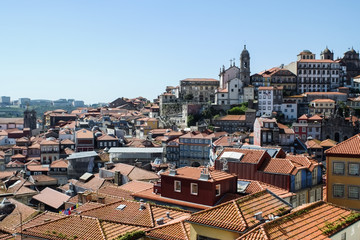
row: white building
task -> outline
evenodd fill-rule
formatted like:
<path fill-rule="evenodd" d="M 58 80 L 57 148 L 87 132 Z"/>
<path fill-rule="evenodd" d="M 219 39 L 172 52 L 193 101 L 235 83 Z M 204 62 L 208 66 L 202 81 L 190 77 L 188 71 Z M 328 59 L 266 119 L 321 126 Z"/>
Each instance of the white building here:
<path fill-rule="evenodd" d="M 281 111 L 282 101 L 283 96 L 282 91 L 283 91 L 283 87 L 259 87 L 258 94 L 258 115 L 262 115 L 271 116 L 273 111 L 277 112 Z"/>
<path fill-rule="evenodd" d="M 321 53 L 321 59 L 315 59 L 315 54 L 307 50 L 305 50 L 298 55 L 297 68 L 297 72 L 298 92 L 302 93 L 307 92 L 327 92 L 336 89 L 341 86 L 341 76 L 343 76 L 344 69 L 341 66 L 339 61 L 333 61 L 333 54 L 330 50 L 326 49 Z"/>

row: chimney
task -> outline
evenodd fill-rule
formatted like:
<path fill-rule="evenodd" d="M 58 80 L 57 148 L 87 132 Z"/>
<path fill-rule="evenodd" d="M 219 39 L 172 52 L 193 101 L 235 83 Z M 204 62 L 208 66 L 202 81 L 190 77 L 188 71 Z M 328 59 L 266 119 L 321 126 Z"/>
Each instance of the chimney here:
<path fill-rule="evenodd" d="M 145 210 L 146 208 L 145 204 L 143 203 L 141 203 L 140 206 L 139 211 Z"/>
<path fill-rule="evenodd" d="M 160 218 L 156 220 L 157 224 L 160 225 L 164 224 L 164 218 Z"/>
<path fill-rule="evenodd" d="M 103 204 L 105 204 L 105 197 L 101 196 L 98 196 L 97 202 Z"/>
<path fill-rule="evenodd" d="M 173 176 L 177 175 L 177 170 L 175 169 L 170 169 L 169 176 Z"/>
<path fill-rule="evenodd" d="M 170 212 L 166 212 L 166 214 L 167 218 L 172 219 L 174 218 L 170 216 Z"/>
<path fill-rule="evenodd" d="M 108 170 L 113 168 L 114 167 L 114 163 L 112 162 L 109 162 L 105 163 L 105 169 Z"/>
<path fill-rule="evenodd" d="M 255 219 L 261 222 L 262 220 L 263 222 L 262 212 L 257 212 L 259 213 L 255 213 L 254 218 L 255 216 Z"/>
<path fill-rule="evenodd" d="M 122 173 L 121 175 L 120 171 L 115 171 L 114 180 L 115 185 L 120 186 L 122 185 Z"/>
<path fill-rule="evenodd" d="M 78 202 L 82 204 L 84 203 L 83 200 L 83 196 L 84 192 L 78 192 Z"/>

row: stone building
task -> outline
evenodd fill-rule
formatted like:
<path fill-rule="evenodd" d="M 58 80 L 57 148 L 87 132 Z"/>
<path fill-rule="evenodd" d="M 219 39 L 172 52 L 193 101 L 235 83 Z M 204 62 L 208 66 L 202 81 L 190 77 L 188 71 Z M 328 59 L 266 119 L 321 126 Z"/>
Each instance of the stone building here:
<path fill-rule="evenodd" d="M 31 110 L 31 111 L 27 109 L 24 112 L 24 128 L 30 128 L 30 130 L 36 129 L 37 128 L 36 123 L 36 112 L 35 110 Z"/>
<path fill-rule="evenodd" d="M 350 50 L 344 53 L 344 57 L 338 61 L 341 65 L 346 67 L 346 71 L 345 80 L 346 85 L 351 85 L 351 79 L 359 75 L 360 75 L 360 63 L 359 52 L 356 52 L 352 47 Z"/>
<path fill-rule="evenodd" d="M 219 86 L 219 81 L 215 79 L 209 78 L 186 78 L 188 79 L 181 80 L 180 83 L 180 98 L 191 102 L 209 102 L 214 103 L 215 101 L 215 91 Z"/>

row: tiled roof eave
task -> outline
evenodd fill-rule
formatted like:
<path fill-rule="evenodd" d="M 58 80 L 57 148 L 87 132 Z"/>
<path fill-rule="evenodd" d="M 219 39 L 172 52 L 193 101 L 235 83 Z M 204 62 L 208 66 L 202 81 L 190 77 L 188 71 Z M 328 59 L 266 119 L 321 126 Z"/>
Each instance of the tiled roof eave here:
<path fill-rule="evenodd" d="M 263 171 L 258 171 L 261 172 L 271 174 L 281 175 L 290 176 L 295 174 L 289 173 L 278 173 Z M 292 171 L 293 173 L 293 170 Z"/>
<path fill-rule="evenodd" d="M 329 157 L 327 156 L 336 157 L 347 157 L 360 158 L 360 154 L 356 154 L 340 153 L 333 153 L 325 152 L 326 156 Z"/>
<path fill-rule="evenodd" d="M 189 220 L 185 220 L 185 221 L 190 223 L 199 225 L 209 227 L 218 229 L 232 232 L 243 234 L 246 232 L 246 228 L 244 231 L 239 231 L 226 228 L 219 227 L 211 225 L 204 224 L 196 222 L 191 221 Z"/>

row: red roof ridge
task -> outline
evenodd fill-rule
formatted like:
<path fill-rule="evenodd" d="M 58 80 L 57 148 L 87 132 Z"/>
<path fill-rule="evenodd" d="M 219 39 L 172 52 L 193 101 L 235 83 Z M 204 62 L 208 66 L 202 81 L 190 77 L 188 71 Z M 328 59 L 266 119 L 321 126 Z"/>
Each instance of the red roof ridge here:
<path fill-rule="evenodd" d="M 328 153 L 332 153 L 331 151 L 336 149 L 336 148 L 340 147 L 350 141 L 356 138 L 357 137 L 360 141 L 360 133 L 358 134 L 357 134 L 351 137 L 346 140 L 341 142 L 334 146 L 329 149 L 328 148 L 325 152 L 326 154 Z"/>

